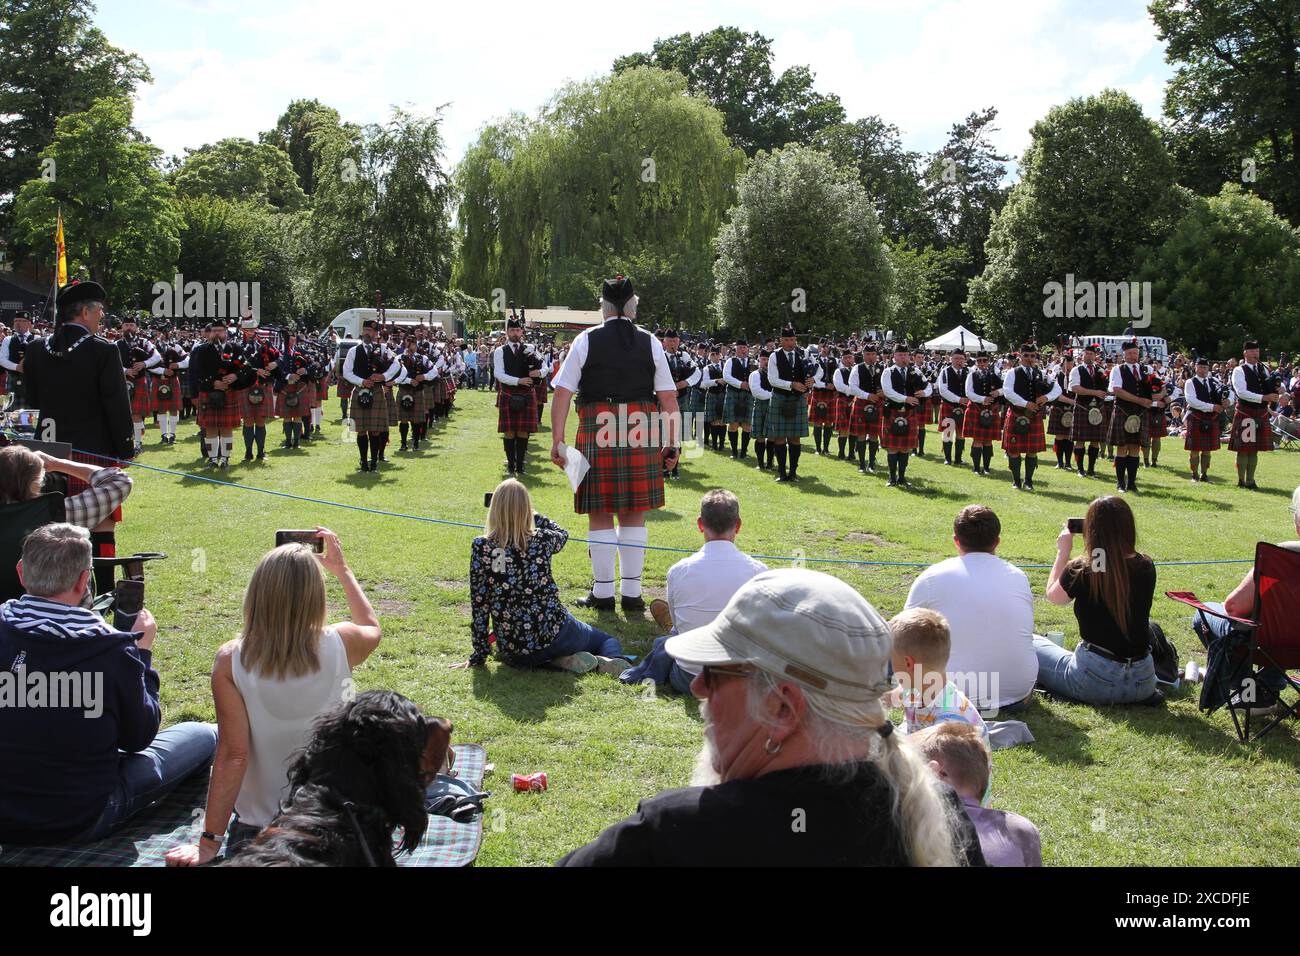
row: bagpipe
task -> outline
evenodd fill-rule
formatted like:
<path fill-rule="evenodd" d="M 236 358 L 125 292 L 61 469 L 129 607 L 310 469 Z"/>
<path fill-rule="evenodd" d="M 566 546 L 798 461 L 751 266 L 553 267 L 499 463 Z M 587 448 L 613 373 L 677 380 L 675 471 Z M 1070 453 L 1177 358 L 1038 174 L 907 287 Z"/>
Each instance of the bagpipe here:
<path fill-rule="evenodd" d="M 1028 369 L 1029 393 L 1028 400 L 1030 404 L 1036 403 L 1039 398 L 1047 394 L 1050 389 L 1047 384 L 1047 379 L 1040 369 L 1032 367 Z M 1029 433 L 1033 419 L 1041 416 L 1041 408 L 1036 408 L 1030 412 L 1027 407 L 1019 412 L 1012 420 L 1012 433 L 1019 435 L 1025 435 Z"/>
<path fill-rule="evenodd" d="M 183 362 L 187 353 L 176 343 L 167 343 L 162 350 L 162 370 L 159 374 L 160 378 L 157 390 L 158 398 L 165 399 L 171 398 L 176 388 L 177 372 L 170 369 L 170 364 Z"/>
<path fill-rule="evenodd" d="M 215 408 L 223 408 L 229 399 L 229 389 L 237 390 L 248 386 L 255 374 L 249 366 L 242 348 L 236 343 L 226 341 L 219 350 L 217 358 L 217 370 L 213 383 L 233 374 L 237 378 L 228 390 L 224 390 L 213 388 L 208 395 L 208 404 Z"/>

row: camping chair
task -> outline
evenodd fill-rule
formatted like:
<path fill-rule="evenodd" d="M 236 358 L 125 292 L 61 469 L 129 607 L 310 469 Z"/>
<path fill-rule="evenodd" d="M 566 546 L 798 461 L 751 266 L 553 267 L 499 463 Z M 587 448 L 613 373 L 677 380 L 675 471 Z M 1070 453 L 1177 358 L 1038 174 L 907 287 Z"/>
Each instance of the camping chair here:
<path fill-rule="evenodd" d="M 1300 442 L 1300 419 L 1287 417 L 1275 412 L 1271 420 L 1271 428 L 1279 448 L 1287 448 L 1296 447 Z"/>
<path fill-rule="evenodd" d="M 1188 592 L 1167 592 L 1166 596 L 1196 609 L 1207 626 L 1206 614 L 1235 622 L 1234 632 L 1246 639 L 1239 647 L 1233 647 L 1207 670 L 1205 684 L 1207 692 L 1216 680 L 1231 680 L 1233 691 L 1254 685 L 1258 688 L 1260 669 L 1271 666 L 1282 673 L 1287 688 L 1300 692 L 1300 680 L 1287 673 L 1288 668 L 1300 668 L 1300 628 L 1295 624 L 1300 618 L 1300 552 L 1261 542 L 1257 544 L 1255 560 L 1255 620 L 1241 618 L 1214 611 Z M 1251 739 L 1251 702 L 1244 693 L 1228 693 L 1226 702 L 1239 738 L 1244 743 Z M 1260 738 L 1287 717 L 1300 714 L 1300 698 L 1290 705 L 1285 704 L 1279 690 L 1277 701 L 1279 712 L 1253 735 Z M 1200 709 L 1213 711 L 1217 704 L 1207 707 L 1207 695 L 1203 694 Z M 1218 675 L 1218 667 L 1230 667 L 1230 674 Z"/>

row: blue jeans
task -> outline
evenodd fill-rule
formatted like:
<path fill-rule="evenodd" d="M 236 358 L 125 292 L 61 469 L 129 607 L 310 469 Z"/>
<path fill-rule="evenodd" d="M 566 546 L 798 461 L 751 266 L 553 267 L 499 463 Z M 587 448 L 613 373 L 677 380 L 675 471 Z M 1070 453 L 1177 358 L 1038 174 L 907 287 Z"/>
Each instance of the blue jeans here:
<path fill-rule="evenodd" d="M 628 669 L 620 675 L 620 681 L 627 684 L 641 684 L 647 679 L 654 681 L 657 686 L 670 686 L 675 692 L 688 696 L 692 695 L 690 688 L 695 676 L 683 669 L 665 650 L 667 640 L 678 633 L 675 628 L 670 634 L 656 639 L 650 653 L 634 667 Z"/>
<path fill-rule="evenodd" d="M 569 615 L 568 619 L 549 646 L 532 655 L 511 659 L 511 665 L 526 667 L 540 667 L 554 659 L 582 652 L 586 652 L 605 657 L 615 658 L 623 656 L 623 650 L 618 639 Z"/>
<path fill-rule="evenodd" d="M 1233 622 L 1223 618 L 1206 615 L 1202 622 L 1202 615 L 1198 612 L 1192 616 L 1192 629 L 1207 651 L 1212 641 L 1226 636 L 1234 627 Z M 1270 690 L 1280 692 L 1288 685 L 1285 676 L 1279 669 L 1269 666 L 1259 668 L 1259 682 Z M 1207 602 L 1206 607 L 1225 614 L 1224 604 Z"/>
<path fill-rule="evenodd" d="M 1082 642 L 1073 653 L 1036 634 L 1033 644 L 1039 663 L 1038 684 L 1057 696 L 1092 705 L 1105 705 L 1139 703 L 1151 697 L 1157 690 L 1153 658 L 1149 655 L 1131 664 L 1121 664 L 1090 651 Z"/>
<path fill-rule="evenodd" d="M 164 797 L 189 776 L 206 768 L 212 761 L 217 741 L 217 728 L 213 723 L 185 722 L 159 731 L 150 745 L 141 752 L 120 755 L 118 783 L 97 822 L 76 838 L 74 842 L 92 842 L 103 839 L 140 812 Z"/>

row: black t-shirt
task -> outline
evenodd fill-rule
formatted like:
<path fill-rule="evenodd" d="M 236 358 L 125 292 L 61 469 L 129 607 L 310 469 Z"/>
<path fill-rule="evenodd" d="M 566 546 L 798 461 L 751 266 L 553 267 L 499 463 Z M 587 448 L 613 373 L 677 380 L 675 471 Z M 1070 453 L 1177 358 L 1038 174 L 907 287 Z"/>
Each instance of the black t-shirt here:
<path fill-rule="evenodd" d="M 641 802 L 636 813 L 602 832 L 593 842 L 563 857 L 558 866 L 899 866 L 910 865 L 890 811 L 890 787 L 872 762 L 859 763 L 853 776 L 844 782 L 828 782 L 821 767 L 805 767 L 773 772 L 752 780 L 727 782 L 713 787 L 670 790 Z M 976 833 L 955 792 L 941 784 L 945 798 L 956 808 L 958 858 L 973 866 L 986 866 Z"/>
<path fill-rule="evenodd" d="M 1120 658 L 1142 658 L 1150 652 L 1149 620 L 1156 586 L 1156 569 L 1150 558 L 1144 555 L 1135 555 L 1127 559 L 1130 589 L 1127 634 L 1121 632 L 1105 603 L 1092 599 L 1088 578 L 1092 571 L 1087 563 L 1080 571 L 1073 562 L 1067 566 L 1060 579 L 1061 588 L 1074 600 L 1074 611 L 1082 639 Z"/>

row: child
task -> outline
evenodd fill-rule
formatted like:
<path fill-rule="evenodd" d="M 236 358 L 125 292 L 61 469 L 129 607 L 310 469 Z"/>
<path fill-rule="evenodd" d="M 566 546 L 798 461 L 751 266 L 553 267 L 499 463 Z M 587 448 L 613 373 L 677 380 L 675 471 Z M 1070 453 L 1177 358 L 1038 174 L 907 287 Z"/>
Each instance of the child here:
<path fill-rule="evenodd" d="M 950 652 L 950 634 L 946 619 L 937 611 L 915 607 L 898 615 L 889 622 L 893 639 L 892 664 L 897 686 L 888 696 L 889 707 L 903 707 L 905 715 L 905 733 L 910 734 L 945 721 L 961 721 L 975 726 L 987 743 L 988 733 L 984 721 L 972 703 L 948 678 L 946 670 Z"/>
<path fill-rule="evenodd" d="M 979 836 L 982 852 L 989 866 L 1042 866 L 1040 833 L 1033 823 L 1017 814 L 981 806 L 980 795 L 987 792 L 990 775 L 988 746 L 972 726 L 955 722 L 947 722 L 935 725 L 910 739 L 938 777 L 953 788 L 963 801 L 964 807 Z"/>

